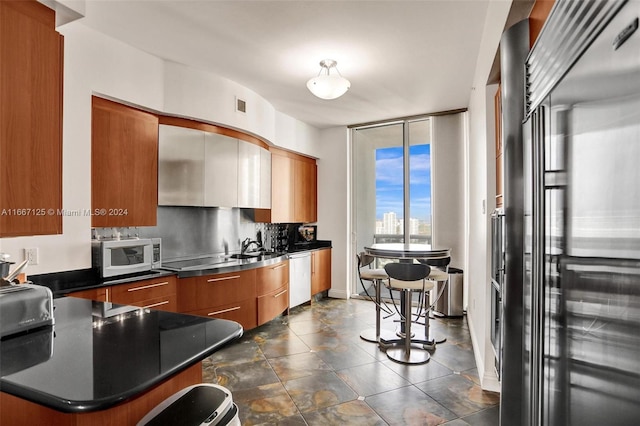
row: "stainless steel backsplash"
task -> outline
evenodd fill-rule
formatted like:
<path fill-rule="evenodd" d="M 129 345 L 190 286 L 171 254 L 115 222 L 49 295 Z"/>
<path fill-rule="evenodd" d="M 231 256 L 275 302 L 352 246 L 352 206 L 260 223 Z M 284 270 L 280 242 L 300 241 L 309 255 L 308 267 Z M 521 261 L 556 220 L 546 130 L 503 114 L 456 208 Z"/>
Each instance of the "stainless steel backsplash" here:
<path fill-rule="evenodd" d="M 241 241 L 247 238 L 260 241 L 266 249 L 276 251 L 286 251 L 289 243 L 291 228 L 300 224 L 276 224 L 254 223 L 254 209 L 207 207 L 158 206 L 156 227 L 92 228 L 92 238 L 108 239 L 117 237 L 124 238 L 162 238 L 162 261 L 165 262 L 237 252 L 241 251 Z"/>
<path fill-rule="evenodd" d="M 226 244 L 228 252 L 235 252 L 240 251 L 240 242 L 247 237 L 255 239 L 258 225 L 254 223 L 253 209 L 205 207 L 158 207 L 157 226 L 139 228 L 139 235 L 146 238 L 155 237 L 162 237 L 162 258 L 163 262 L 201 256 L 224 253 Z"/>

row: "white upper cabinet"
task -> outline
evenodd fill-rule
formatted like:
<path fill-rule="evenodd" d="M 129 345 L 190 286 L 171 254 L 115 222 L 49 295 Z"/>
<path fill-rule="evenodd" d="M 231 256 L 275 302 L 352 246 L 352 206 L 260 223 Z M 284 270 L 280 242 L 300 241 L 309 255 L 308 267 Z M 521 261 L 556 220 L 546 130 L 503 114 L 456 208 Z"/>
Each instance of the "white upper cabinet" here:
<path fill-rule="evenodd" d="M 271 187 L 272 183 L 271 172 L 271 153 L 265 149 L 260 149 L 260 202 L 258 208 L 263 209 L 271 209 Z"/>
<path fill-rule="evenodd" d="M 204 194 L 204 172 L 205 168 L 204 159 L 204 135 L 202 131 L 179 127 L 160 125 L 159 130 L 158 194 L 158 205 L 202 206 Z"/>
<path fill-rule="evenodd" d="M 237 189 L 240 181 L 239 176 L 238 148 L 242 143 L 236 139 L 224 135 L 213 133 L 203 132 L 205 136 L 205 169 L 204 174 L 205 178 L 204 183 L 205 188 L 204 197 L 204 206 L 229 207 L 238 207 L 239 194 Z"/>
<path fill-rule="evenodd" d="M 168 125 L 160 125 L 159 136 L 159 205 L 172 206 L 239 207 L 244 208 L 270 208 L 271 186 L 271 154 L 260 146 L 221 134 Z"/>
<path fill-rule="evenodd" d="M 242 141 L 240 141 L 238 152 L 238 170 L 239 174 L 243 178 L 238 180 L 238 185 L 237 189 L 238 197 L 238 207 L 257 208 L 260 204 L 260 187 L 261 167 L 260 154 L 261 148 L 254 144 Z"/>

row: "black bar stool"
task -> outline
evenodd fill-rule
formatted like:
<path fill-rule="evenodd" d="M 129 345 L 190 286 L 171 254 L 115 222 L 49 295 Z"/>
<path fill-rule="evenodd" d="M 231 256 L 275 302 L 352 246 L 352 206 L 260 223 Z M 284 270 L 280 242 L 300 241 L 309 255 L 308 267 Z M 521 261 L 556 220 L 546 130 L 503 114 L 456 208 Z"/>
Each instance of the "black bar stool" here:
<path fill-rule="evenodd" d="M 425 349 L 425 345 L 432 346 L 433 340 L 412 339 L 411 325 L 412 321 L 412 292 L 420 292 L 424 294 L 434 288 L 434 282 L 427 281 L 431 268 L 426 265 L 403 262 L 398 263 L 390 263 L 385 266 L 385 271 L 389 277 L 387 286 L 392 290 L 401 291 L 401 329 L 399 335 L 400 339 L 389 340 L 381 339 L 381 346 L 392 345 L 386 349 L 387 357 L 393 361 L 405 364 L 421 364 L 429 361 L 430 355 Z M 425 323 L 425 336 L 429 337 L 428 319 Z M 422 300 L 427 299 L 423 296 Z"/>
<path fill-rule="evenodd" d="M 358 276 L 367 297 L 375 303 L 376 307 L 376 325 L 375 329 L 368 329 L 363 331 L 360 336 L 364 341 L 379 343 L 381 332 L 381 310 L 388 314 L 394 314 L 391 310 L 386 307 L 381 307 L 381 290 L 382 282 L 388 279 L 388 275 L 384 269 L 370 268 L 375 258 L 362 252 L 356 255 Z M 370 295 L 365 285 L 364 281 L 370 281 L 374 287 L 375 291 L 375 298 Z"/>

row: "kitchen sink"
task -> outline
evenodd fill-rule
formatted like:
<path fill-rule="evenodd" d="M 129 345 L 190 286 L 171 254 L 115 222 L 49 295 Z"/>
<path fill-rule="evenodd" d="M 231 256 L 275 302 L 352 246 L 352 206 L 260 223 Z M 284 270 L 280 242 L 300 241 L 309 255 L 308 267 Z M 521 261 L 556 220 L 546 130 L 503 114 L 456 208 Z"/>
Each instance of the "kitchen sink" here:
<path fill-rule="evenodd" d="M 243 253 L 239 253 L 233 254 L 228 257 L 231 259 L 250 259 L 255 258 L 266 255 L 271 255 L 275 254 L 275 252 L 269 251 L 255 251 L 253 252 Z"/>
<path fill-rule="evenodd" d="M 264 253 L 260 252 L 256 252 L 256 253 L 233 254 L 229 256 L 229 258 L 234 259 L 250 259 L 258 257 L 262 255 Z"/>

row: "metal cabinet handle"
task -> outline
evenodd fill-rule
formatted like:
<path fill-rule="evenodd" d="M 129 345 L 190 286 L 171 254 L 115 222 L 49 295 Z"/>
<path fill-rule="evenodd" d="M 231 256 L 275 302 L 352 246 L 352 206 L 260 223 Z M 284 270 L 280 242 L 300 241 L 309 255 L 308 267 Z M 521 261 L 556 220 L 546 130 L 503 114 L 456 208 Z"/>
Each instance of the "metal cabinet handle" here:
<path fill-rule="evenodd" d="M 240 278 L 239 274 L 234 276 L 225 277 L 219 278 L 212 278 L 207 280 L 207 282 L 211 283 L 212 282 L 222 281 L 236 279 Z"/>
<path fill-rule="evenodd" d="M 159 306 L 169 304 L 169 301 L 167 300 L 165 301 L 164 301 L 148 305 L 142 307 L 143 309 L 156 307 Z"/>
<path fill-rule="evenodd" d="M 270 269 L 274 270 L 282 268 L 286 266 L 286 264 L 280 264 L 278 265 L 273 267 Z"/>
<path fill-rule="evenodd" d="M 279 293 L 273 296 L 275 298 L 276 298 L 286 293 L 287 291 L 288 290 L 284 290 Z"/>
<path fill-rule="evenodd" d="M 146 285 L 138 287 L 131 288 L 126 291 L 131 292 L 146 289 L 162 286 L 167 285 L 170 283 L 168 282 L 160 282 L 162 283 L 158 283 Z"/>
<path fill-rule="evenodd" d="M 228 312 L 235 311 L 241 309 L 241 307 L 239 306 L 231 308 L 222 310 L 209 313 L 206 315 L 211 316 L 216 315 Z"/>

